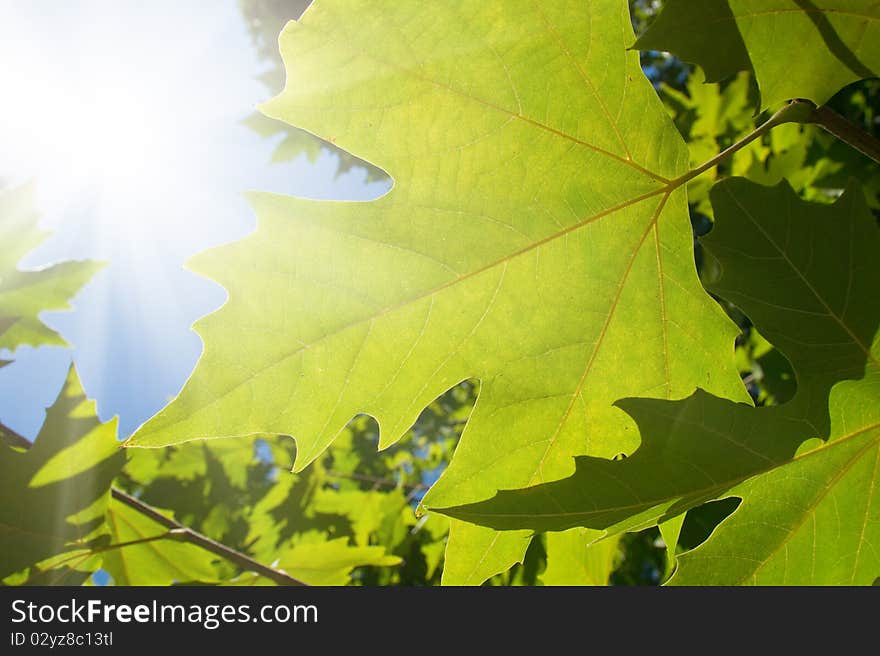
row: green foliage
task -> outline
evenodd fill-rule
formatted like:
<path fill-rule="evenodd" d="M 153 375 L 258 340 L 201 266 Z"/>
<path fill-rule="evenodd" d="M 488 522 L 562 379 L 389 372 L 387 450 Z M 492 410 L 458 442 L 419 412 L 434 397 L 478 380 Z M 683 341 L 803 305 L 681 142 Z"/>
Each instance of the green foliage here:
<path fill-rule="evenodd" d="M 292 457 L 289 439 L 268 438 L 273 444 L 271 460 L 255 455 L 254 442 L 225 440 L 203 444 L 189 444 L 162 451 L 137 451 L 132 459 L 126 486 L 153 506 L 174 505 L 176 518 L 204 534 L 312 585 L 341 585 L 347 583 L 354 568 L 381 569 L 401 565 L 401 559 L 388 553 L 392 548 L 399 548 L 406 537 L 393 532 L 397 522 L 404 522 L 413 514 L 393 479 L 375 479 L 391 489 L 363 490 L 346 473 L 330 469 L 336 456 L 342 456 L 348 449 L 334 449 L 304 474 L 291 474 L 275 465 L 276 456 L 284 468 Z M 242 585 L 272 584 L 264 575 L 240 571 L 218 562 L 208 569 L 207 563 L 217 558 L 191 546 L 166 541 L 121 549 L 123 555 L 140 549 L 154 560 L 165 560 L 161 552 L 168 549 L 189 550 L 190 576 L 183 579 L 175 568 L 167 568 L 163 575 L 174 579 Z M 139 463 L 141 454 L 162 454 L 161 463 Z M 365 512 L 388 508 L 390 516 Z M 154 524 L 153 535 L 164 530 Z M 371 503 L 366 507 L 361 505 L 367 497 Z M 188 562 L 175 557 L 172 563 Z M 106 568 L 115 578 L 117 570 Z M 201 563 L 201 575 L 195 567 Z"/>
<path fill-rule="evenodd" d="M 831 203 L 841 194 L 850 178 L 857 178 L 864 188 L 870 207 L 880 208 L 880 173 L 876 163 L 816 126 L 790 123 L 779 127 L 736 152 L 714 169 L 688 182 L 688 200 L 695 212 L 706 217 L 713 217 L 709 194 L 714 182 L 729 176 L 741 176 L 763 185 L 773 186 L 785 179 L 805 200 Z M 682 92 L 664 83 L 660 87 L 660 93 L 680 131 L 688 143 L 691 167 L 696 167 L 749 134 L 761 119 L 755 116 L 757 109 L 756 88 L 750 73 L 741 73 L 721 85 L 708 85 L 691 76 Z M 851 87 L 835 96 L 836 103 L 867 130 L 873 129 L 873 119 L 864 109 L 864 98 L 880 85 L 873 79 Z"/>
<path fill-rule="evenodd" d="M 375 432 L 370 425 L 353 426 L 309 471 L 299 476 L 286 472 L 293 457 L 290 439 L 267 436 L 259 441 L 263 453 L 257 457 L 253 441 L 221 441 L 183 445 L 173 449 L 135 451 L 126 465 L 112 424 L 100 424 L 94 417 L 94 403 L 86 400 L 73 370 L 34 447 L 26 450 L 3 446 L 2 498 L 21 500 L 5 506 L 5 516 L 0 517 L 5 584 L 51 584 L 84 582 L 100 568 L 118 585 L 162 585 L 186 583 L 237 585 L 273 584 L 265 575 L 248 570 L 189 540 L 186 531 L 172 529 L 119 498 L 110 499 L 111 481 L 117 489 L 127 490 L 156 512 L 244 554 L 313 585 L 343 585 L 355 579 L 393 583 L 404 575 L 430 581 L 439 567 L 448 521 L 438 515 L 416 523 L 410 503 L 414 492 L 422 492 L 421 478 L 443 458 L 459 436 L 454 431 L 447 435 L 412 435 L 381 459 L 373 457 L 369 470 L 357 455 L 357 447 L 375 452 Z M 454 390 L 417 424 L 416 431 L 430 428 L 454 397 L 467 403 L 467 390 Z M 405 574 L 402 555 L 414 558 Z M 167 503 L 175 512 L 157 510 Z"/>
<path fill-rule="evenodd" d="M 198 327 L 206 342 L 206 355 L 179 398 L 130 439 L 129 446 L 153 446 L 200 438 L 279 432 L 296 436 L 296 471 L 318 458 L 354 414 L 368 413 L 383 427 L 379 447 L 392 445 L 424 404 L 461 379 L 481 379 L 480 399 L 453 460 L 424 500 L 424 507 L 466 507 L 451 512 L 469 523 L 452 522 L 443 582 L 478 584 L 524 560 L 530 533 L 489 531 L 472 522 L 512 528 L 468 504 L 506 488 L 519 488 L 572 474 L 572 456 L 595 465 L 573 493 L 579 501 L 589 491 L 591 519 L 516 525 L 554 530 L 582 525 L 617 532 L 674 516 L 706 499 L 705 491 L 691 492 L 686 478 L 665 479 L 658 494 L 646 428 L 638 454 L 623 464 L 605 460 L 618 453 L 632 453 L 639 442 L 639 427 L 612 405 L 625 396 L 683 398 L 699 387 L 734 402 L 747 400 L 728 355 L 734 333 L 695 284 L 681 183 L 689 178 L 683 149 L 626 49 L 627 15 L 609 2 L 582 7 L 579 20 L 554 15 L 555 9 L 462 3 L 456 10 L 482 37 L 443 24 L 449 8 L 426 11 L 394 6 L 365 22 L 357 7 L 337 7 L 328 0 L 285 29 L 280 42 L 291 83 L 263 111 L 369 158 L 396 177 L 394 190 L 370 205 L 320 203 L 262 195 L 253 197 L 261 228 L 244 242 L 200 256 L 194 267 L 230 289 L 231 303 Z M 680 115 L 698 109 L 683 132 L 692 139 L 691 166 L 752 129 L 747 77 L 741 77 L 712 98 L 679 97 Z M 361 511 L 350 518 L 359 543 L 401 504 L 359 494 L 314 501 L 314 512 L 355 504 Z M 771 136 L 778 172 L 805 164 L 795 128 Z M 597 477 L 616 465 L 638 473 L 636 485 L 649 486 L 651 504 Z M 768 457 L 720 460 L 723 444 L 715 445 L 723 482 L 759 473 Z M 592 541 L 569 536 L 558 562 L 586 560 L 571 553 Z M 774 465 L 791 456 L 792 444 L 776 445 Z M 767 156 L 748 169 L 752 177 L 767 176 Z M 755 68 L 767 104 L 763 54 Z M 546 541 L 548 559 L 564 544 L 561 536 Z M 536 512 L 553 515 L 543 496 L 532 503 Z M 447 65 L 467 52 L 468 68 Z M 618 512 L 621 497 L 639 512 Z M 639 379 L 614 375 L 638 367 Z M 700 391 L 687 406 L 710 402 Z M 432 39 L 409 39 L 408 34 L 434 34 Z M 592 24 L 587 34 L 569 26 Z M 700 188 L 690 190 L 699 208 Z M 602 67 L 599 83 L 589 72 Z"/>
<path fill-rule="evenodd" d="M 416 520 L 413 510 L 414 499 L 424 493 L 424 479 L 442 463 L 447 461 L 460 433 L 461 423 L 449 422 L 456 413 L 464 420 L 473 402 L 474 389 L 466 385 L 455 388 L 427 408 L 407 437 L 381 454 L 375 453 L 378 436 L 375 424 L 364 419 L 352 423 L 314 464 L 301 474 L 288 471 L 296 454 L 291 438 L 265 435 L 255 439 L 193 442 L 166 449 L 134 450 L 119 485 L 151 506 L 174 508 L 174 518 L 187 526 L 263 563 L 284 571 L 302 581 L 315 585 L 421 583 L 437 578 L 449 520 L 439 515 Z M 119 559 L 142 553 L 154 579 L 235 585 L 270 585 L 273 581 L 256 572 L 244 572 L 191 545 L 163 540 L 119 549 Z M 190 563 L 187 569 L 157 568 L 167 550 L 183 551 L 187 558 L 166 559 L 174 563 Z M 158 536 L 168 531 L 154 522 L 141 520 L 141 537 Z M 117 578 L 120 567 L 106 567 L 117 584 L 131 582 L 127 575 Z M 134 534 L 119 535 L 121 541 L 133 539 Z"/>
<path fill-rule="evenodd" d="M 59 334 L 44 324 L 38 317 L 39 313 L 48 310 L 69 310 L 68 301 L 104 264 L 93 262 L 62 262 L 34 271 L 20 271 L 17 267 L 18 262 L 47 238 L 48 234 L 37 226 L 38 218 L 33 206 L 33 188 L 28 185 L 14 188 L 0 189 L 0 242 L 3 246 L 0 252 L 0 348 L 14 352 L 20 346 L 67 345 Z M 0 367 L 10 362 L 0 359 Z"/>

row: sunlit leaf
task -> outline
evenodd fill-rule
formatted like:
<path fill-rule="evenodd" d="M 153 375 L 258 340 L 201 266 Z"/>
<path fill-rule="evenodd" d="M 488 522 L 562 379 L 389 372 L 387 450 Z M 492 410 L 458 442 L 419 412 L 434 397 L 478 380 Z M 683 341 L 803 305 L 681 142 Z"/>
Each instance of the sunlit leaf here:
<path fill-rule="evenodd" d="M 160 446 L 192 439 L 270 432 L 293 435 L 297 441 L 296 470 L 315 460 L 354 415 L 367 412 L 379 421 L 382 448 L 400 439 L 426 405 L 463 379 L 481 379 L 480 398 L 451 465 L 425 501 L 442 507 L 482 499 L 498 490 L 563 477 L 573 472 L 572 456 L 587 453 L 607 457 L 636 448 L 639 433 L 631 420 L 611 403 L 624 396 L 684 397 L 700 385 L 724 397 L 748 400 L 730 358 L 735 328 L 702 291 L 695 273 L 684 189 L 668 182 L 686 172 L 688 157 L 684 144 L 640 70 L 625 3 L 609 0 L 591 3 L 463 2 L 428 4 L 318 1 L 280 36 L 289 79 L 284 93 L 264 107 L 265 113 L 323 137 L 389 171 L 396 185 L 385 197 L 370 203 L 315 202 L 265 194 L 252 196 L 260 228 L 246 240 L 197 256 L 191 267 L 226 286 L 231 298 L 220 311 L 196 324 L 206 344 L 201 362 L 179 397 L 133 436 L 128 446 Z M 498 573 L 523 556 L 527 536 L 467 535 L 474 528 L 453 527 L 449 549 Z M 502 558 L 477 547 L 482 543 L 505 551 Z"/>

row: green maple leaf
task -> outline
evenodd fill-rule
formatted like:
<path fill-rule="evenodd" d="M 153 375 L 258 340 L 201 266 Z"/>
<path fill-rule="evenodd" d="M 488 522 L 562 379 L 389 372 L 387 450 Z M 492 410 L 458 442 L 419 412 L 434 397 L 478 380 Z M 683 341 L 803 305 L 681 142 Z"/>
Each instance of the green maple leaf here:
<path fill-rule="evenodd" d="M 349 3 L 321 0 L 280 36 L 289 79 L 286 90 L 262 111 L 314 133 L 386 169 L 396 181 L 390 193 L 371 203 L 317 202 L 266 194 L 252 196 L 260 228 L 244 241 L 197 256 L 191 268 L 223 284 L 231 295 L 225 307 L 196 326 L 206 345 L 200 364 L 177 399 L 133 435 L 128 446 L 160 446 L 187 440 L 268 432 L 293 435 L 297 442 L 296 471 L 313 461 L 358 412 L 378 419 L 381 448 L 399 440 L 429 402 L 464 379 L 480 378 L 481 394 L 450 466 L 428 495 L 428 503 L 446 506 L 482 499 L 501 489 L 569 476 L 578 453 L 609 457 L 638 446 L 636 425 L 612 403 L 625 396 L 684 397 L 700 385 L 723 397 L 748 400 L 730 357 L 736 328 L 704 293 L 696 276 L 685 192 L 677 179 L 687 171 L 688 151 L 640 69 L 637 54 L 626 50 L 633 37 L 625 4 L 614 0 L 571 4 L 470 0 L 432 5 Z M 461 524 L 451 530 L 445 581 L 477 584 L 522 558 L 529 539 Z"/>
<path fill-rule="evenodd" d="M 3 246 L 0 256 L 0 349 L 15 350 L 18 346 L 67 345 L 61 336 L 42 322 L 37 316 L 43 311 L 69 309 L 68 300 L 103 267 L 102 263 L 87 261 L 73 261 L 63 262 L 34 271 L 19 271 L 16 266 L 22 258 L 45 240 L 48 234 L 37 226 L 38 217 L 33 208 L 33 190 L 29 185 L 0 191 L 0 242 Z M 0 367 L 10 362 L 0 360 Z"/>
<path fill-rule="evenodd" d="M 711 289 L 738 304 L 793 365 L 799 386 L 793 400 L 780 406 L 755 409 L 700 392 L 682 401 L 631 399 L 620 402 L 641 426 L 643 445 L 623 463 L 584 457 L 572 478 L 520 491 L 500 494 L 493 500 L 447 511 L 452 516 L 501 528 L 559 530 L 580 525 L 614 532 L 671 518 L 707 499 L 738 495 L 744 501 L 707 542 L 682 559 L 681 572 L 672 580 L 683 583 L 871 583 L 880 567 L 880 555 L 872 545 L 880 538 L 880 498 L 875 493 L 880 473 L 880 308 L 875 301 L 880 277 L 876 256 L 880 246 L 880 235 L 858 186 L 851 187 L 832 207 L 800 201 L 785 182 L 770 190 L 738 178 L 719 183 L 711 194 L 718 222 L 707 243 L 724 273 Z"/>
<path fill-rule="evenodd" d="M 685 0 L 668 0 L 662 12 L 634 47 L 644 50 L 662 50 L 672 52 L 683 60 L 701 65 L 708 82 L 720 81 L 740 71 L 754 70 L 761 93 L 763 109 L 793 98 L 807 98 L 821 106 L 848 83 L 880 75 L 880 5 L 870 0 L 702 0 L 696 3 Z"/>
<path fill-rule="evenodd" d="M 106 544 L 108 536 L 105 520 L 111 482 L 126 461 L 116 438 L 116 420 L 101 424 L 95 414 L 95 404 L 85 397 L 75 369 L 71 367 L 66 383 L 57 400 L 48 411 L 45 423 L 32 447 L 23 453 L 0 444 L 0 496 L 4 501 L 0 508 L 0 579 L 55 556 L 75 551 L 82 552 L 82 559 L 89 558 L 89 548 Z"/>

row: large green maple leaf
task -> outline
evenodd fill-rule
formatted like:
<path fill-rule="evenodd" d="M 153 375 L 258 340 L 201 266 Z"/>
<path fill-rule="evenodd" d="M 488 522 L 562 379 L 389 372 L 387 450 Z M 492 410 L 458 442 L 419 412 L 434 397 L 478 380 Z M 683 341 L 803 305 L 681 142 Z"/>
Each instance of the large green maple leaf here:
<path fill-rule="evenodd" d="M 300 470 L 320 454 L 355 414 L 367 413 L 379 420 L 382 448 L 400 438 L 428 403 L 463 379 L 481 379 L 479 400 L 448 470 L 428 494 L 427 502 L 443 507 L 483 499 L 499 490 L 569 476 L 575 455 L 613 456 L 638 446 L 638 431 L 630 418 L 611 404 L 625 396 L 681 398 L 700 386 L 726 398 L 749 399 L 731 362 L 736 328 L 706 295 L 696 276 L 685 193 L 678 179 L 687 171 L 687 149 L 640 69 L 625 2 L 611 0 L 546 3 L 472 0 L 431 4 L 319 1 L 280 35 L 289 80 L 283 93 L 262 109 L 266 114 L 312 132 L 389 171 L 395 186 L 386 196 L 369 203 L 318 202 L 267 194 L 252 195 L 260 227 L 246 240 L 199 255 L 190 267 L 226 286 L 230 299 L 220 311 L 196 324 L 206 346 L 200 364 L 176 400 L 131 436 L 128 446 L 160 446 L 193 439 L 265 433 L 292 434 L 298 442 L 295 469 Z M 451 528 L 444 581 L 476 584 L 523 558 L 529 538 L 457 523 Z"/>
<path fill-rule="evenodd" d="M 874 546 L 880 538 L 880 497 L 875 492 L 880 474 L 880 307 L 875 300 L 880 281 L 880 234 L 858 186 L 852 186 L 832 207 L 801 202 L 786 183 L 767 189 L 739 178 L 719 183 L 711 193 L 718 223 L 706 243 L 724 272 L 711 288 L 739 305 L 771 341 L 789 358 L 797 376 L 798 388 L 794 399 L 780 406 L 756 409 L 701 393 L 681 401 L 630 399 L 620 404 L 638 420 L 644 444 L 623 463 L 584 457 L 571 478 L 521 491 L 502 493 L 492 500 L 449 511 L 453 516 L 502 528 L 560 530 L 580 525 L 613 532 L 674 516 L 710 498 L 740 496 L 743 503 L 706 543 L 684 557 L 674 582 L 729 584 L 751 582 L 786 584 L 871 583 L 880 571 L 880 555 Z"/>
<path fill-rule="evenodd" d="M 636 48 L 670 51 L 686 61 L 700 64 L 709 82 L 719 81 L 740 71 L 754 69 L 765 108 L 793 98 L 808 98 L 821 106 L 838 91 L 851 82 L 880 75 L 880 4 L 872 0 L 702 0 L 695 2 L 684 0 L 668 0 L 661 14 L 636 44 Z"/>
<path fill-rule="evenodd" d="M 65 385 L 56 401 L 48 411 L 46 420 L 32 447 L 23 453 L 0 443 L 0 547 L 0 579 L 57 555 L 72 551 L 82 552 L 81 558 L 87 558 L 89 548 L 107 543 L 108 533 L 105 521 L 111 482 L 126 461 L 116 438 L 116 420 L 101 424 L 95 415 L 95 403 L 86 398 L 75 370 L 71 368 Z"/>
<path fill-rule="evenodd" d="M 48 234 L 38 227 L 38 216 L 34 210 L 32 186 L 27 185 L 0 191 L 0 313 L 0 349 L 15 350 L 18 346 L 67 345 L 61 336 L 42 322 L 37 315 L 43 311 L 69 309 L 68 301 L 104 264 L 91 261 L 70 261 L 58 263 L 35 271 L 21 271 L 16 268 L 19 261 L 47 238 Z M 0 366 L 9 362 L 0 361 Z"/>

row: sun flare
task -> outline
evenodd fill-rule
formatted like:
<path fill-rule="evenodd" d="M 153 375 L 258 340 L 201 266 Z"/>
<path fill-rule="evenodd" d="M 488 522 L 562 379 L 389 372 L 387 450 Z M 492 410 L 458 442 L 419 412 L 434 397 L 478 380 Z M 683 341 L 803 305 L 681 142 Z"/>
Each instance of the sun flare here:
<path fill-rule="evenodd" d="M 60 223 L 76 220 L 77 208 L 88 207 L 88 220 L 104 240 L 120 237 L 129 242 L 138 240 L 144 230 L 154 229 L 157 220 L 178 226 L 181 218 L 168 216 L 167 199 L 176 197 L 183 184 L 177 170 L 192 163 L 195 139 L 186 108 L 196 103 L 197 93 L 189 82 L 191 61 L 173 57 L 161 47 L 149 52 L 140 39 L 131 38 L 130 27 L 117 25 L 116 20 L 97 11 L 88 12 L 67 30 L 28 20 L 8 6 L 2 11 L 3 26 L 0 30 L 0 57 L 14 65 L 4 66 L 0 78 L 4 101 L 0 111 L 0 168 L 9 183 L 35 179 L 39 198 L 50 227 L 57 228 Z M 159 198 L 166 201 L 166 211 L 160 211 Z"/>

